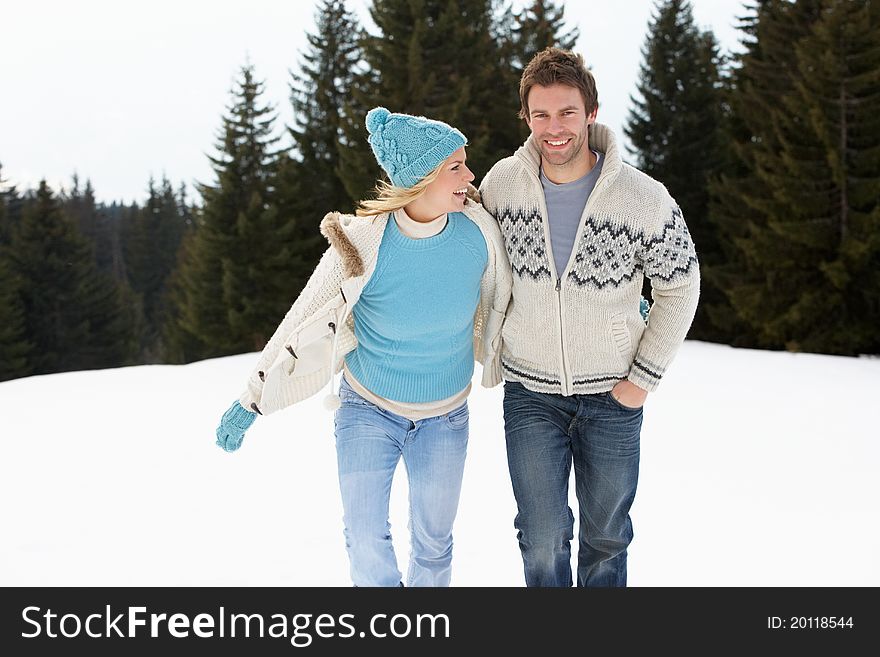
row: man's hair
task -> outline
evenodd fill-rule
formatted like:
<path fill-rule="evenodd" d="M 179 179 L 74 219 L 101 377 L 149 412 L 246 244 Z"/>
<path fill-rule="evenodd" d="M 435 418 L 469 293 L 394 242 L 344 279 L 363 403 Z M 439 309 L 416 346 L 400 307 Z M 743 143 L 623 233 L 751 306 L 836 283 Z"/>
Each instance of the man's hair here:
<path fill-rule="evenodd" d="M 594 78 L 587 68 L 581 55 L 555 47 L 548 47 L 535 55 L 528 64 L 523 72 L 520 82 L 520 92 L 521 108 L 519 114 L 520 118 L 529 120 L 528 96 L 534 85 L 547 86 L 558 84 L 567 85 L 578 89 L 583 97 L 587 116 L 598 106 L 598 96 Z"/>

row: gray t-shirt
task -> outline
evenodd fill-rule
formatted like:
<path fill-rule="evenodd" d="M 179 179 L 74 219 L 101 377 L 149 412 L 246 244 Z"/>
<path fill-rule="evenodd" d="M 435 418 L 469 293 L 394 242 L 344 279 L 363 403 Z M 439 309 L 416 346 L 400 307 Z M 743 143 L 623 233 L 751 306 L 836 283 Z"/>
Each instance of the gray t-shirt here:
<path fill-rule="evenodd" d="M 593 151 L 597 158 L 596 164 L 587 174 L 576 180 L 568 183 L 556 184 L 549 180 L 541 169 L 540 177 L 544 192 L 547 206 L 552 250 L 556 269 L 557 277 L 561 277 L 568 263 L 574 244 L 581 217 L 587 201 L 601 173 L 604 158 L 604 154 Z"/>

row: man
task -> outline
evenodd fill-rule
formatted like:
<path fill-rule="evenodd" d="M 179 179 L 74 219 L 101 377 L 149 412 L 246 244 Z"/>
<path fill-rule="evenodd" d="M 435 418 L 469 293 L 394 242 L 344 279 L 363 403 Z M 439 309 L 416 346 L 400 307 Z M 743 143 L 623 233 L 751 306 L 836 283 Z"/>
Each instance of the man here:
<path fill-rule="evenodd" d="M 598 105 L 595 82 L 580 55 L 550 47 L 536 55 L 523 72 L 520 85 L 521 113 L 532 133 L 517 153 L 496 163 L 479 188 L 483 203 L 500 224 L 513 273 L 513 291 L 502 333 L 502 365 L 505 382 L 504 417 L 509 469 L 518 511 L 515 521 L 528 586 L 571 586 L 570 546 L 574 519 L 568 504 L 568 480 L 573 462 L 579 511 L 579 543 L 577 579 L 578 586 L 626 586 L 626 552 L 633 535 L 629 513 L 636 491 L 643 406 L 648 393 L 656 389 L 686 335 L 695 314 L 699 291 L 699 271 L 695 249 L 680 211 L 663 185 L 623 162 L 613 132 L 596 121 Z M 653 302 L 646 327 L 638 310 L 644 276 L 651 282 Z"/>

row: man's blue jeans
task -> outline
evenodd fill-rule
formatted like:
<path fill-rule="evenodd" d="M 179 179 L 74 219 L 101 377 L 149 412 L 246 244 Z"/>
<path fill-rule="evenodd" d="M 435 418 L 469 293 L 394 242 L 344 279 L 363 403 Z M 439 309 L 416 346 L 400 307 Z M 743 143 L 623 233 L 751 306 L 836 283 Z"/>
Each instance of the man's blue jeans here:
<path fill-rule="evenodd" d="M 400 458 L 404 461 L 409 482 L 409 527 L 411 534 L 411 554 L 406 586 L 448 586 L 451 578 L 452 529 L 459 502 L 468 438 L 469 411 L 466 403 L 447 414 L 413 421 L 382 409 L 357 394 L 343 378 L 340 388 L 341 407 L 336 411 L 335 428 L 339 479 L 344 511 L 344 532 L 353 584 L 359 587 L 400 586 L 401 578 L 392 543 L 389 519 L 389 502 L 393 475 Z"/>
<path fill-rule="evenodd" d="M 631 409 L 620 404 L 608 393 L 566 396 L 534 392 L 515 382 L 505 382 L 504 387 L 504 418 L 509 469 L 518 511 L 515 521 L 522 555 L 527 586 L 565 587 L 572 585 L 570 553 L 574 519 L 568 503 L 568 486 L 571 467 L 574 462 L 576 494 L 579 506 L 579 543 L 577 577 L 578 586 L 626 586 L 626 549 L 634 536 L 629 511 L 636 494 L 642 409 Z"/>

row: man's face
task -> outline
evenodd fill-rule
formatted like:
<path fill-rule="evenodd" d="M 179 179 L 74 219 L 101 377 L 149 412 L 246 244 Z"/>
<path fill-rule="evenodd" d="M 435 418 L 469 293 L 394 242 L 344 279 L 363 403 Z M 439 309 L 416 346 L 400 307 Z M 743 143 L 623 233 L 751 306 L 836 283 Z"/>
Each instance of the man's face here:
<path fill-rule="evenodd" d="M 596 109 L 587 116 L 583 99 L 579 90 L 571 85 L 555 84 L 550 86 L 533 86 L 528 95 L 529 115 L 527 121 L 533 136 L 540 149 L 544 162 L 554 166 L 567 166 L 587 157 L 588 126 L 596 120 Z"/>

